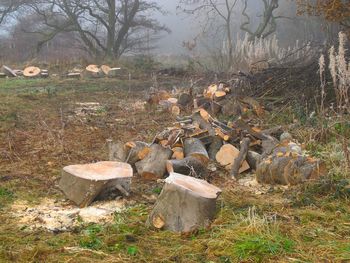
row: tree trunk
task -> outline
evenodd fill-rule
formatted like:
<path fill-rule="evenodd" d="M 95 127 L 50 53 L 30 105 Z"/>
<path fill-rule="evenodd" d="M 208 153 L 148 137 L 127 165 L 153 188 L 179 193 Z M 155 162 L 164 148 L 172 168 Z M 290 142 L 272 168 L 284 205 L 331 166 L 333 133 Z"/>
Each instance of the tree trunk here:
<path fill-rule="evenodd" d="M 185 157 L 194 157 L 201 161 L 202 163 L 207 164 L 209 160 L 209 157 L 205 147 L 201 141 L 199 139 L 195 138 L 189 138 L 184 141 L 184 147 Z"/>
<path fill-rule="evenodd" d="M 146 224 L 159 229 L 163 228 L 164 229 L 177 232 L 189 232 L 202 227 L 208 227 L 210 223 L 214 218 L 216 213 L 216 201 L 221 191 L 220 189 L 202 180 L 179 174 L 173 173 L 164 181 L 166 182 L 152 212 L 150 214 Z"/>

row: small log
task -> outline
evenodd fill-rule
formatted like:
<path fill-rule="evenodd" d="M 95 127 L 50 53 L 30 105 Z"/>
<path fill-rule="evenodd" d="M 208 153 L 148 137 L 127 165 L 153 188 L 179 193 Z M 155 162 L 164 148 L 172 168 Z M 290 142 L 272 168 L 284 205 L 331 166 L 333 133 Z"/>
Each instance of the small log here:
<path fill-rule="evenodd" d="M 67 198 L 71 200 L 81 207 L 86 207 L 94 201 L 96 197 L 110 191 L 113 188 L 124 188 L 124 193 L 130 191 L 130 185 L 133 174 L 132 168 L 129 164 L 117 162 L 99 162 L 97 163 L 78 165 L 72 165 L 64 167 L 62 172 L 62 176 L 59 183 L 59 187 L 63 191 Z"/>
<path fill-rule="evenodd" d="M 199 138 L 189 138 L 184 141 L 184 147 L 185 157 L 194 157 L 201 161 L 201 162 L 205 164 L 209 162 L 209 157 L 205 147 Z"/>
<path fill-rule="evenodd" d="M 182 107 L 186 107 L 190 105 L 192 101 L 192 96 L 190 94 L 186 93 L 182 93 L 182 95 L 181 93 L 178 100 L 178 104 L 182 106 Z"/>
<path fill-rule="evenodd" d="M 9 67 L 5 65 L 3 65 L 2 68 L 3 73 L 7 75 L 6 76 L 11 78 L 12 77 L 17 77 L 17 75 L 14 70 L 13 70 Z"/>
<path fill-rule="evenodd" d="M 41 72 L 40 68 L 31 66 L 30 67 L 26 67 L 23 72 L 23 76 L 28 78 L 32 78 L 39 77 Z"/>
<path fill-rule="evenodd" d="M 225 91 L 216 91 L 214 94 L 214 101 L 220 101 L 224 99 L 226 95 L 227 95 Z"/>
<path fill-rule="evenodd" d="M 146 156 L 150 151 L 151 150 L 148 144 L 144 142 L 138 141 L 134 142 L 129 142 L 125 144 L 126 149 L 130 148 L 127 150 L 129 153 L 127 158 L 125 162 L 130 163 L 128 164 L 133 165 L 137 162 L 145 158 L 145 154 Z"/>
<path fill-rule="evenodd" d="M 173 173 L 165 180 L 165 184 L 151 213 L 150 214 L 146 224 L 151 227 L 161 228 L 172 231 L 179 232 L 190 232 L 202 227 L 208 227 L 215 216 L 216 212 L 216 201 L 222 190 L 202 180 L 179 174 Z"/>
<path fill-rule="evenodd" d="M 216 135 L 220 137 L 222 140 L 227 141 L 230 139 L 230 136 L 222 132 L 223 131 L 219 128 L 215 128 Z"/>
<path fill-rule="evenodd" d="M 150 153 L 144 159 L 140 161 L 135 164 L 137 171 L 140 176 L 145 179 L 152 180 L 162 179 L 166 171 L 166 161 L 170 159 L 173 153 L 171 149 L 169 149 L 157 144 L 153 144 L 150 149 Z"/>
<path fill-rule="evenodd" d="M 173 173 L 173 172 L 195 177 L 205 178 L 207 176 L 208 172 L 208 171 L 205 165 L 200 161 L 196 158 L 192 157 L 187 157 L 181 160 L 168 160 L 166 164 L 167 170 L 169 174 Z"/>
<path fill-rule="evenodd" d="M 238 155 L 234 160 L 231 171 L 231 175 L 236 178 L 237 178 L 238 175 L 243 163 L 246 159 L 247 154 L 249 149 L 250 139 L 248 138 L 244 138 L 241 143 L 240 146 L 240 150 Z"/>
<path fill-rule="evenodd" d="M 194 122 L 198 123 L 199 127 L 204 130 L 207 130 L 210 136 L 216 136 L 215 131 L 211 124 L 207 121 L 201 116 L 200 112 L 195 112 L 194 114 L 193 112 L 192 118 L 193 122 Z"/>
<path fill-rule="evenodd" d="M 234 160 L 239 156 L 239 151 L 237 148 L 230 144 L 226 144 L 221 147 L 221 148 L 216 155 L 216 161 L 222 166 L 226 169 L 231 171 Z M 245 161 L 244 160 L 239 170 L 239 174 L 249 169 L 250 168 L 247 162 Z"/>
<path fill-rule="evenodd" d="M 262 158 L 262 157 L 259 153 L 252 151 L 248 151 L 247 157 L 247 161 L 250 167 L 254 170 L 256 170 L 258 165 L 260 162 Z"/>
<path fill-rule="evenodd" d="M 221 148 L 223 144 L 222 139 L 218 136 L 214 136 L 213 139 L 212 143 L 210 145 L 208 150 L 208 154 L 211 160 L 215 160 L 216 156 L 216 155 Z"/>
<path fill-rule="evenodd" d="M 77 72 L 72 72 L 67 74 L 67 78 L 79 79 L 81 77 L 81 73 Z"/>
<path fill-rule="evenodd" d="M 114 143 L 111 139 L 107 140 L 107 141 L 109 156 L 109 161 L 115 161 L 124 162 L 126 161 L 130 151 L 130 148 L 125 145 L 124 143 L 119 141 Z"/>
<path fill-rule="evenodd" d="M 121 68 L 111 68 L 108 72 L 107 76 L 110 78 L 114 78 L 118 77 L 118 74 L 121 70 Z"/>

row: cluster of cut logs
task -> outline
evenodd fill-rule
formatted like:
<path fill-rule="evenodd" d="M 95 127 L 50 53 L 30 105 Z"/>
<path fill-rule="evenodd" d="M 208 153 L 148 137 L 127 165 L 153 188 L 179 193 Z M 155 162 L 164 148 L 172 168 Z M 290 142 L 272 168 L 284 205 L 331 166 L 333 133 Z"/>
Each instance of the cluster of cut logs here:
<path fill-rule="evenodd" d="M 86 66 L 85 70 L 79 69 L 74 69 L 69 72 L 68 71 L 67 77 L 70 78 L 79 78 L 83 76 L 89 78 L 100 78 L 105 77 L 114 78 L 118 76 L 118 72 L 119 72 L 121 68 L 114 67 L 114 68 L 111 67 L 107 65 L 102 65 L 100 66 L 93 64 Z"/>
<path fill-rule="evenodd" d="M 24 70 L 12 69 L 9 67 L 5 65 L 3 65 L 1 69 L 0 76 L 0 78 L 14 78 L 24 76 L 22 77 L 31 78 L 45 78 L 49 77 L 49 73 L 48 70 L 44 69 L 40 69 L 39 67 L 31 66 L 25 68 Z"/>
<path fill-rule="evenodd" d="M 181 113 L 191 109 L 196 109 L 200 108 L 204 109 L 213 116 L 221 114 L 227 117 L 236 116 L 240 116 L 250 110 L 251 110 L 259 117 L 264 116 L 264 109 L 256 100 L 251 97 L 243 96 L 238 96 L 232 92 L 232 88 L 227 84 L 222 82 L 220 83 L 211 85 L 206 89 L 198 94 L 195 93 L 192 88 L 187 92 L 182 92 L 178 94 L 171 94 L 164 90 L 157 90 L 152 88 L 148 93 L 146 101 L 150 105 L 156 105 L 161 109 L 167 110 L 177 117 Z"/>

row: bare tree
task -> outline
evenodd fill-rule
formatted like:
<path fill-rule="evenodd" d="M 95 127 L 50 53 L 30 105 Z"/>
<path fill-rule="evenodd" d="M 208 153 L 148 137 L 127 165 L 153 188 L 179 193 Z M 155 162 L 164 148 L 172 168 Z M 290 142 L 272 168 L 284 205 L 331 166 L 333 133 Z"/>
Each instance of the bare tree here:
<path fill-rule="evenodd" d="M 27 15 L 36 16 L 37 23 L 33 26 L 23 28 L 24 32 L 29 33 L 37 34 L 41 36 L 38 46 L 38 51 L 47 43 L 62 33 L 72 33 L 81 44 L 81 48 L 87 52 L 92 56 L 103 59 L 110 58 L 118 58 L 123 54 L 130 51 L 142 51 L 145 47 L 150 48 L 149 42 L 145 45 L 146 37 L 150 43 L 161 31 L 169 31 L 167 27 L 160 24 L 156 19 L 151 17 L 154 12 L 165 13 L 156 2 L 140 0 L 33 0 L 24 4 Z"/>
<path fill-rule="evenodd" d="M 233 12 L 238 0 L 180 0 L 180 6 L 183 5 L 182 11 L 188 14 L 196 15 L 205 13 L 205 14 L 208 19 L 209 24 L 210 22 L 210 18 L 214 16 L 222 20 L 224 24 L 224 29 L 226 37 L 228 48 L 228 65 L 229 69 L 232 66 L 233 52 L 232 24 Z"/>
<path fill-rule="evenodd" d="M 0 0 L 0 24 L 2 24 L 8 16 L 12 14 L 20 8 L 26 1 L 24 0 Z"/>
<path fill-rule="evenodd" d="M 250 37 L 249 36 L 249 40 L 252 41 L 257 38 L 265 38 L 275 32 L 277 28 L 276 20 L 283 17 L 281 16 L 274 16 L 274 12 L 279 6 L 278 0 L 262 0 L 264 6 L 264 10 L 261 16 L 258 27 L 254 30 L 250 29 L 249 26 L 251 24 L 250 17 L 247 13 L 248 4 L 248 0 L 244 0 L 244 6 L 242 14 L 246 19 L 246 21 L 242 23 L 240 29 L 248 33 Z"/>

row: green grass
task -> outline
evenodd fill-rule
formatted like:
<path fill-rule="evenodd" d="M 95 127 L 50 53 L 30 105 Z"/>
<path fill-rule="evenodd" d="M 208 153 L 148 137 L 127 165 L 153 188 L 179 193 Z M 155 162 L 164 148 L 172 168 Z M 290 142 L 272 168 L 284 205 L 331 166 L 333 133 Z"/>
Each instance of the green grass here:
<path fill-rule="evenodd" d="M 257 262 L 263 262 L 264 259 L 278 255 L 281 256 L 293 252 L 295 246 L 294 241 L 284 236 L 276 234 L 272 236 L 263 235 L 246 235 L 239 238 L 233 245 L 233 252 L 239 260 L 245 260 Z"/>

